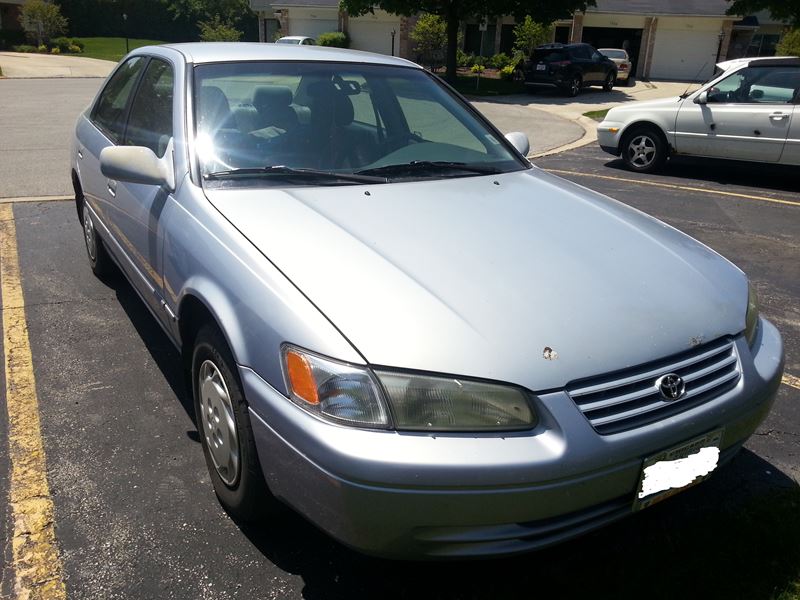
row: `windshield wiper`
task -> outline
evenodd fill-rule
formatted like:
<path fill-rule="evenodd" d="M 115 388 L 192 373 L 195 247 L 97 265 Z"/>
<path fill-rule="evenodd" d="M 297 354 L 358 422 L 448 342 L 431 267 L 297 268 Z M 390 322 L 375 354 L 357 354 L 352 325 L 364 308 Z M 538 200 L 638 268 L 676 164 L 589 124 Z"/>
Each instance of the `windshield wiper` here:
<path fill-rule="evenodd" d="M 256 177 L 264 175 L 280 175 L 313 179 L 335 179 L 359 183 L 386 183 L 386 178 L 384 177 L 355 174 L 304 168 L 294 168 L 282 165 L 270 165 L 272 166 L 245 168 L 237 168 L 212 172 L 204 175 L 204 179 L 211 180 L 245 177 Z"/>
<path fill-rule="evenodd" d="M 419 170 L 440 170 L 459 171 L 480 174 L 498 174 L 502 172 L 500 169 L 491 166 L 472 164 L 462 162 L 444 161 L 432 161 L 416 160 L 408 163 L 394 164 L 360 170 L 355 172 L 355 175 L 385 175 L 394 174 Z"/>

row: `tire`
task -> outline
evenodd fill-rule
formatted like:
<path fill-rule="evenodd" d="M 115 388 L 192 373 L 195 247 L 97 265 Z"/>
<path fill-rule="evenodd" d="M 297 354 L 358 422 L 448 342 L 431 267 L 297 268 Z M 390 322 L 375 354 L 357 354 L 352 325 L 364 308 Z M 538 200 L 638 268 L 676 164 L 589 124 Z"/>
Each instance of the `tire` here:
<path fill-rule="evenodd" d="M 575 74 L 570 80 L 570 82 L 564 89 L 565 94 L 569 97 L 575 97 L 579 94 L 582 87 L 583 81 L 580 75 Z"/>
<path fill-rule="evenodd" d="M 637 127 L 625 135 L 621 143 L 621 155 L 627 167 L 634 172 L 649 173 L 659 170 L 666 163 L 668 150 L 666 142 L 660 132 L 651 127 Z"/>
<path fill-rule="evenodd" d="M 202 326 L 196 337 L 192 357 L 192 384 L 197 426 L 207 466 L 214 490 L 223 507 L 234 517 L 242 521 L 251 522 L 272 515 L 278 509 L 278 502 L 270 493 L 263 476 L 256 448 L 247 406 L 233 356 L 220 329 L 211 323 Z"/>
<path fill-rule="evenodd" d="M 626 87 L 632 87 L 635 85 L 635 81 L 633 76 L 629 75 L 626 81 Z"/>
<path fill-rule="evenodd" d="M 85 200 L 81 200 L 81 218 L 87 255 L 93 274 L 97 277 L 102 279 L 110 276 L 115 273 L 115 266 L 95 228 L 91 213 L 86 207 Z"/>
<path fill-rule="evenodd" d="M 616 76 L 613 72 L 609 72 L 606 77 L 603 86 L 603 90 L 607 92 L 613 91 L 614 86 L 616 82 Z"/>

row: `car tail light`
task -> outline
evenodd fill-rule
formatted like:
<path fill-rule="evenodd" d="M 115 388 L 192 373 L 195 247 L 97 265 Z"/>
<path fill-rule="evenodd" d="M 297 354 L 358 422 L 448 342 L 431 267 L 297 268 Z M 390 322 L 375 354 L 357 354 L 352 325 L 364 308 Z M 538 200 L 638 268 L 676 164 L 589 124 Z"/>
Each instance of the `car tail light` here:
<path fill-rule="evenodd" d="M 554 61 L 549 63 L 550 66 L 558 66 L 556 67 L 566 66 L 570 64 L 570 61 L 566 60 L 562 61 Z"/>
<path fill-rule="evenodd" d="M 619 70 L 623 70 L 624 71 L 629 69 L 629 65 L 624 63 L 619 65 Z"/>

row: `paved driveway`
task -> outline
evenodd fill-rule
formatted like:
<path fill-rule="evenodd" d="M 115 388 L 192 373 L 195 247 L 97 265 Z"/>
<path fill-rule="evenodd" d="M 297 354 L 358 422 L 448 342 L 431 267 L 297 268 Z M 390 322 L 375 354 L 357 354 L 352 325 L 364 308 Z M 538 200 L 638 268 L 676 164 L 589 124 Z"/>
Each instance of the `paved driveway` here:
<path fill-rule="evenodd" d="M 67 77 L 106 77 L 116 64 L 109 61 L 77 56 L 67 56 L 27 53 L 0 52 L 0 64 L 5 78 L 44 78 Z"/>

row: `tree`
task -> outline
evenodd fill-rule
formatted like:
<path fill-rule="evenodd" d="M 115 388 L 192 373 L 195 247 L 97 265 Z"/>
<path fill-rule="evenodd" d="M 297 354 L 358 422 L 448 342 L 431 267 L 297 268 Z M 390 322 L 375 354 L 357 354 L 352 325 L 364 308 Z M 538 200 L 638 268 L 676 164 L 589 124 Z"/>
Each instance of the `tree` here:
<path fill-rule="evenodd" d="M 200 28 L 200 39 L 205 42 L 213 42 L 226 41 L 239 42 L 242 36 L 242 32 L 237 29 L 231 24 L 222 20 L 219 15 L 216 15 L 208 21 L 200 21 L 198 24 Z"/>
<path fill-rule="evenodd" d="M 558 19 L 569 17 L 575 10 L 585 10 L 588 5 L 595 5 L 595 0 L 494 0 L 490 2 L 483 0 L 340 0 L 340 7 L 344 8 L 351 16 L 357 16 L 372 12 L 374 7 L 380 8 L 390 13 L 410 16 L 419 13 L 428 13 L 440 16 L 446 24 L 447 41 L 446 54 L 447 79 L 455 81 L 458 32 L 461 21 L 465 20 L 485 17 L 489 19 L 504 15 L 512 15 L 521 20 L 527 15 L 534 15 L 537 22 L 550 23 Z"/>
<path fill-rule="evenodd" d="M 776 48 L 776 54 L 780 56 L 800 56 L 800 27 L 785 34 Z"/>
<path fill-rule="evenodd" d="M 45 0 L 26 0 L 21 9 L 20 22 L 23 28 L 31 38 L 35 38 L 39 46 L 52 37 L 64 34 L 67 30 L 68 20 L 61 14 L 60 7 Z"/>
<path fill-rule="evenodd" d="M 220 23 L 231 29 L 239 30 L 243 29 L 243 25 L 246 20 L 256 18 L 250 7 L 249 0 L 162 0 L 176 19 L 185 18 L 196 20 L 202 31 L 203 23 Z"/>
<path fill-rule="evenodd" d="M 552 25 L 545 25 L 535 22 L 528 14 L 523 21 L 515 25 L 514 30 L 514 48 L 515 52 L 521 54 L 525 57 L 529 57 L 536 47 L 549 41 L 552 36 Z"/>
<path fill-rule="evenodd" d="M 732 3 L 727 11 L 729 15 L 739 15 L 744 16 L 753 14 L 763 10 L 768 10 L 775 19 L 789 22 L 794 28 L 800 26 L 800 0 L 727 0 Z"/>
<path fill-rule="evenodd" d="M 424 62 L 430 66 L 432 71 L 437 65 L 441 66 L 441 62 L 447 43 L 447 37 L 446 26 L 443 20 L 437 15 L 427 13 L 420 16 L 414 28 L 410 33 L 410 37 L 415 43 L 414 51 L 422 56 Z"/>

